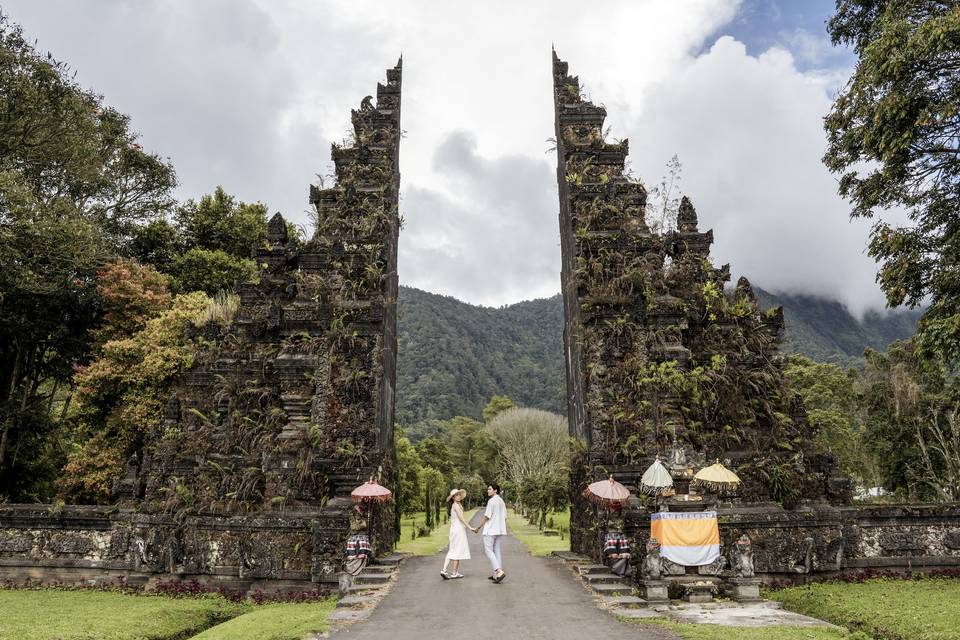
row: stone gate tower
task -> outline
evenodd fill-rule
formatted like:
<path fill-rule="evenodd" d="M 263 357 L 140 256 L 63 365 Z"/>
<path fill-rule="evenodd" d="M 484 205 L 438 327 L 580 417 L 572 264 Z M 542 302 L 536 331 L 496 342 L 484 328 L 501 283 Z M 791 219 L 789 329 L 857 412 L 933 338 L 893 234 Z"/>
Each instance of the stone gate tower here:
<path fill-rule="evenodd" d="M 568 75 L 568 65 L 554 55 L 553 66 L 565 328 L 569 431 L 579 444 L 573 466 L 572 544 L 576 550 L 593 552 L 598 545 L 595 516 L 580 494 L 585 483 L 611 473 L 632 487 L 656 454 L 666 458 L 680 449 L 696 463 L 720 457 L 735 467 L 745 482 L 744 501 L 794 503 L 806 500 L 846 501 L 849 484 L 836 476 L 833 457 L 819 448 L 801 402 L 787 391 L 778 346 L 784 323 L 782 309 L 760 311 L 749 282 L 742 277 L 733 290 L 724 290 L 730 275 L 729 264 L 716 269 L 708 258 L 714 232 L 699 230 L 697 212 L 685 196 L 663 221 L 651 218 L 644 185 L 624 174 L 628 141 L 612 143 L 603 139 L 604 108 L 583 98 L 577 77 Z"/>
<path fill-rule="evenodd" d="M 142 457 L 131 457 L 126 475 L 116 488 L 116 507 L 7 505 L 0 510 L 0 578 L 71 581 L 122 578 L 135 583 L 157 578 L 194 578 L 234 588 L 310 588 L 317 583 L 336 581 L 347 536 L 369 520 L 373 540 L 381 553 L 393 547 L 396 521 L 389 502 L 372 513 L 357 512 L 350 500 L 351 489 L 371 477 L 394 489 L 394 404 L 396 373 L 397 273 L 401 65 L 387 69 L 387 80 L 352 113 L 352 139 L 332 149 L 337 181 L 329 188 L 310 187 L 309 201 L 316 209 L 317 232 L 304 244 L 294 239 L 280 213 L 269 220 L 268 243 L 254 250 L 260 277 L 239 287 L 240 304 L 233 320 L 211 320 L 190 332 L 197 349 L 194 366 L 182 373 L 161 420 L 146 440 Z"/>

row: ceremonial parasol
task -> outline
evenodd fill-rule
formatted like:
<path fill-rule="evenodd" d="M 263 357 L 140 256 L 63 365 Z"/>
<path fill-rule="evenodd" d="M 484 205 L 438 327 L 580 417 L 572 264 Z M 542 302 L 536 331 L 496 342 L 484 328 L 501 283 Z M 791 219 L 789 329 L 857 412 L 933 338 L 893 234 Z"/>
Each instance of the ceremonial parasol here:
<path fill-rule="evenodd" d="M 660 495 L 673 486 L 673 480 L 669 471 L 658 457 L 647 469 L 643 474 L 640 481 L 639 486 L 641 492 L 647 495 L 656 496 Z"/>
<path fill-rule="evenodd" d="M 603 480 L 592 483 L 588 486 L 584 492 L 584 496 L 600 504 L 607 506 L 621 506 L 630 496 L 630 492 L 625 486 L 615 480 L 611 474 L 608 480 Z"/>
<path fill-rule="evenodd" d="M 740 486 L 741 482 L 740 478 L 732 471 L 723 466 L 718 460 L 716 463 L 697 472 L 694 477 L 693 484 L 697 486 L 701 486 L 714 491 L 735 490 Z"/>
<path fill-rule="evenodd" d="M 371 478 L 369 481 L 354 489 L 351 493 L 352 500 L 355 502 L 384 502 L 392 499 L 392 492 L 388 489 L 378 484 Z"/>

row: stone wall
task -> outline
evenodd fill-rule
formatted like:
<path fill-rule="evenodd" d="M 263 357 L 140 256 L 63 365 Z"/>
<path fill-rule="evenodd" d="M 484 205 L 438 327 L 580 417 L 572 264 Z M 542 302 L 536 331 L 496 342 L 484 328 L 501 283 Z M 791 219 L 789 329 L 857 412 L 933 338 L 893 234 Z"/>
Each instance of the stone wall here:
<path fill-rule="evenodd" d="M 367 512 L 353 506 L 349 491 L 371 477 L 391 489 L 394 484 L 393 428 L 396 361 L 396 323 L 401 67 L 399 62 L 383 83 L 352 112 L 352 140 L 332 148 L 337 184 L 328 188 L 310 187 L 310 202 L 318 210 L 316 234 L 302 246 L 289 236 L 286 222 L 279 213 L 270 220 L 267 245 L 255 249 L 260 271 L 258 281 L 239 286 L 240 306 L 233 321 L 212 321 L 189 332 L 198 349 L 193 368 L 183 373 L 143 450 L 130 458 L 126 475 L 115 487 L 117 503 L 114 507 L 9 505 L 0 507 L 0 578 L 71 581 L 122 577 L 143 583 L 152 577 L 193 578 L 246 588 L 265 580 L 268 589 L 309 588 L 315 582 L 336 582 L 347 536 L 367 525 L 377 551 L 393 548 L 396 520 L 389 502 Z"/>
<path fill-rule="evenodd" d="M 849 506 L 818 505 L 788 510 L 772 504 L 747 506 L 722 506 L 718 509 L 722 552 L 725 556 L 742 534 L 749 536 L 752 542 L 756 572 L 767 580 L 786 579 L 797 582 L 865 570 L 889 571 L 903 573 L 941 569 L 960 569 L 960 504 Z M 623 514 L 626 533 L 631 536 L 638 552 L 645 547 L 650 525 L 649 513 L 636 502 Z M 727 561 L 721 566 L 704 567 L 699 570 L 706 575 L 725 574 L 731 564 Z"/>

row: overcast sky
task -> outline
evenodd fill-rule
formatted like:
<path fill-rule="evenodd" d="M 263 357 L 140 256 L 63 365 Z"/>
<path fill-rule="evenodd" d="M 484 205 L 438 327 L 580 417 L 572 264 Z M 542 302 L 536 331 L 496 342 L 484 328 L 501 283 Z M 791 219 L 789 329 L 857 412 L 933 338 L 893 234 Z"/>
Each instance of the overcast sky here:
<path fill-rule="evenodd" d="M 841 299 L 855 312 L 883 306 L 883 299 L 874 281 L 875 265 L 864 253 L 869 223 L 848 221 L 846 204 L 836 195 L 836 181 L 819 162 L 826 145 L 821 120 L 855 64 L 849 52 L 831 48 L 824 26 L 834 6 L 829 0 L 498 1 L 457 2 L 238 0 L 0 0 L 4 10 L 47 50 L 72 65 L 81 83 L 104 95 L 108 103 L 131 115 L 145 147 L 171 158 L 180 178 L 179 197 L 197 197 L 219 185 L 247 201 L 257 200 L 306 225 L 307 186 L 319 174 L 330 174 L 329 146 L 348 132 L 350 112 L 403 53 L 402 170 L 400 272 L 401 283 L 490 306 L 552 295 L 560 289 L 555 154 L 547 152 L 553 132 L 550 49 L 553 44 L 594 101 L 607 106 L 612 138 L 630 138 L 632 172 L 650 186 L 657 183 L 674 153 L 683 164 L 682 187 L 697 207 L 702 227 L 715 229 L 714 257 L 766 289 L 826 295 Z"/>

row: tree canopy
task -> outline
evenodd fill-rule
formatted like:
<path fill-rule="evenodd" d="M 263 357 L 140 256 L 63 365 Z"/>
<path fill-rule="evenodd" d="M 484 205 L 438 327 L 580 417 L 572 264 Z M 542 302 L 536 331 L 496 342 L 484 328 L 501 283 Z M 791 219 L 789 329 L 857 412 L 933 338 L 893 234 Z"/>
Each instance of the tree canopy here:
<path fill-rule="evenodd" d="M 56 401 L 64 387 L 69 385 L 75 364 L 87 358 L 93 345 L 89 332 L 101 321 L 96 272 L 127 241 L 134 227 L 170 207 L 176 178 L 169 161 L 143 150 L 127 116 L 104 104 L 102 97 L 80 88 L 65 64 L 37 50 L 18 26 L 0 14 L 0 261 L 4 265 L 0 275 L 0 495 L 36 500 L 45 493 L 43 478 L 49 478 L 49 469 L 56 466 L 56 455 L 50 451 Z"/>
<path fill-rule="evenodd" d="M 954 1 L 939 0 L 838 0 L 836 13 L 827 26 L 834 43 L 850 45 L 860 59 L 855 71 L 825 121 L 829 144 L 824 161 L 829 170 L 840 175 L 839 192 L 852 203 L 852 217 L 874 217 L 896 208 L 905 209 L 910 223 L 902 225 L 880 218 L 872 229 L 869 252 L 880 264 L 878 279 L 891 306 L 930 304 L 920 324 L 919 345 L 955 363 L 960 357 L 960 278 L 957 274 L 960 251 L 960 10 Z"/>

